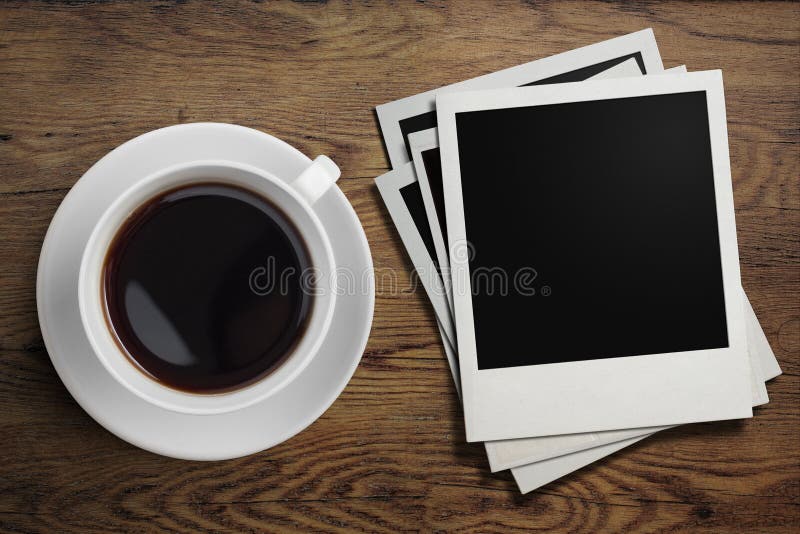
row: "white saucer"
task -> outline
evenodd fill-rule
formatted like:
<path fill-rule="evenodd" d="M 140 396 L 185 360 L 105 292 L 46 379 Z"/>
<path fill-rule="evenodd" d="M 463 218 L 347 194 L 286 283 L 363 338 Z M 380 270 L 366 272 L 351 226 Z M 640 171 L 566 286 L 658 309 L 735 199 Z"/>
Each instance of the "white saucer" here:
<path fill-rule="evenodd" d="M 337 267 L 355 274 L 356 289 L 337 296 L 334 318 L 322 348 L 305 370 L 282 391 L 246 409 L 221 415 L 192 416 L 161 409 L 138 398 L 114 380 L 96 358 L 83 331 L 78 309 L 78 272 L 82 254 L 92 228 L 108 205 L 126 188 L 160 168 L 197 159 L 224 159 L 255 165 L 282 179 L 297 177 L 311 160 L 289 145 L 265 133 L 239 126 L 211 123 L 198 123 L 165 128 L 151 132 L 125 143 L 97 162 L 72 188 L 54 216 L 43 245 L 38 267 L 37 300 L 39 320 L 44 341 L 56 370 L 73 397 L 98 422 L 120 438 L 149 451 L 176 458 L 198 460 L 222 460 L 251 454 L 285 441 L 315 421 L 338 397 L 358 365 L 369 335 L 374 307 L 374 286 L 372 261 L 366 237 L 354 210 L 338 187 L 332 187 L 314 207 L 331 239 Z"/>

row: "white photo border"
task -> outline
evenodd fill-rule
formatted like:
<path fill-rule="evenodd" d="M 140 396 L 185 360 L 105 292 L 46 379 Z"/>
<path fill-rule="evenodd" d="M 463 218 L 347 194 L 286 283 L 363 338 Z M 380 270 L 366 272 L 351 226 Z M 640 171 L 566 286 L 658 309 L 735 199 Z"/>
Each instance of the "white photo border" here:
<path fill-rule="evenodd" d="M 740 277 L 722 76 L 720 70 L 676 75 L 605 80 L 439 95 L 436 102 L 450 249 L 450 261 L 467 436 L 470 442 L 629 428 L 751 417 L 750 377 L 740 291 Z M 706 91 L 707 100 L 729 346 L 724 348 L 664 354 L 656 354 L 478 371 L 467 257 L 458 247 L 467 243 L 458 155 L 455 113 L 462 112 L 687 92 Z M 539 414 L 520 413 L 519 406 L 537 406 Z M 571 383 L 570 394 L 566 396 L 563 385 Z"/>

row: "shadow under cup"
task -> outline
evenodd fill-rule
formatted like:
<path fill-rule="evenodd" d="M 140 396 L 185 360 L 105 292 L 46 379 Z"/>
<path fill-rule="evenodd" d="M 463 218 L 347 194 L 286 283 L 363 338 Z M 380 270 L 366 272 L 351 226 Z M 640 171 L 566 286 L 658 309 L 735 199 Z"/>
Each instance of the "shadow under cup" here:
<path fill-rule="evenodd" d="M 100 221 L 106 231 L 89 239 L 81 285 L 91 286 L 103 320 L 100 326 L 96 312 L 82 314 L 97 354 L 119 381 L 135 393 L 168 408 L 195 413 L 226 411 L 274 393 L 299 373 L 315 353 L 329 323 L 333 305 L 333 267 L 331 247 L 312 209 L 286 185 L 248 169 L 204 165 L 165 175 L 170 179 L 154 179 L 136 193 L 123 196 Z M 109 355 L 109 340 L 117 353 Z M 92 283 L 84 276 L 93 273 Z"/>

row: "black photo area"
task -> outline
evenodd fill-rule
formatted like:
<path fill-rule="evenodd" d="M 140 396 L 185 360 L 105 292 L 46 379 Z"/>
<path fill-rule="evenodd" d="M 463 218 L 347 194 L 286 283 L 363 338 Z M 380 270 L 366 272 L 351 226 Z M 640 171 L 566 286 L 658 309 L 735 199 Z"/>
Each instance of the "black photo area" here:
<path fill-rule="evenodd" d="M 444 202 L 443 182 L 440 152 L 439 147 L 420 152 L 422 160 L 428 180 L 437 217 L 441 230 L 446 242 L 447 231 Z"/>
<path fill-rule="evenodd" d="M 400 193 L 424 244 L 425 247 L 433 262 L 437 273 L 441 275 L 431 229 L 427 217 L 420 187 L 418 182 L 415 182 L 400 188 Z"/>
<path fill-rule="evenodd" d="M 583 81 L 630 59 L 635 59 L 642 74 L 647 74 L 643 59 L 640 52 L 626 55 L 539 80 L 524 84 L 521 86 L 530 86 Z M 411 151 L 408 136 L 412 133 L 432 128 L 437 126 L 436 110 L 399 120 L 399 125 L 406 147 L 408 159 L 411 160 Z"/>
<path fill-rule="evenodd" d="M 473 287 L 472 303 L 479 370 L 726 347 L 728 342 L 706 95 L 703 91 L 674 94 L 458 113 L 456 121 L 467 239 L 474 245 L 475 254 L 469 265 L 473 283 L 477 272 L 501 268 L 509 281 L 508 295 L 488 282 Z M 532 297 L 514 290 L 514 273 L 531 266 L 538 273 Z M 548 297 L 540 291 L 545 284 L 551 289 Z"/>

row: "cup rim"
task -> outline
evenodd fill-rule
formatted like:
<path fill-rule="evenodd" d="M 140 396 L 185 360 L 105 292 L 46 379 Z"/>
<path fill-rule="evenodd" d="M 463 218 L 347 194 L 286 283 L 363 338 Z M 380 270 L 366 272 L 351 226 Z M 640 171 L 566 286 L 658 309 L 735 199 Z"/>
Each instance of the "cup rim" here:
<path fill-rule="evenodd" d="M 114 379 L 134 395 L 158 407 L 175 412 L 193 415 L 213 415 L 242 410 L 277 393 L 294 380 L 318 353 L 333 319 L 337 292 L 335 272 L 336 264 L 328 234 L 312 206 L 286 182 L 266 170 L 247 164 L 225 159 L 202 159 L 172 165 L 155 171 L 134 183 L 116 198 L 104 211 L 93 228 L 82 252 L 78 280 L 78 304 L 82 325 L 95 356 Z M 309 321 L 314 320 L 314 314 L 324 314 L 302 358 L 295 353 L 288 356 L 278 367 L 252 383 L 225 392 L 207 393 L 194 393 L 169 387 L 149 376 L 135 365 L 115 342 L 115 358 L 123 360 L 145 380 L 163 391 L 165 395 L 173 397 L 172 401 L 157 397 L 138 388 L 120 374 L 108 358 L 106 351 L 94 334 L 96 327 L 90 313 L 93 286 L 89 276 L 100 274 L 94 270 L 90 271 L 93 254 L 100 244 L 104 245 L 100 254 L 103 259 L 110 241 L 100 240 L 105 233 L 113 238 L 133 211 L 150 199 L 172 188 L 176 184 L 167 184 L 145 194 L 143 198 L 131 204 L 131 197 L 157 182 L 177 173 L 203 167 L 222 167 L 255 175 L 281 190 L 293 199 L 308 217 L 322 244 L 322 250 L 310 251 L 313 255 L 322 256 L 330 269 L 330 284 L 324 310 L 312 311 Z M 232 179 L 220 179 L 220 183 L 234 183 L 259 195 L 269 197 L 266 193 Z M 278 381 L 273 379 L 277 371 L 294 361 L 294 368 Z M 206 406 L 190 406 L 176 402 L 174 398 L 181 398 L 185 401 L 203 399 Z M 114 342 L 116 338 L 105 322 L 105 309 L 102 310 L 104 323 L 101 327 Z M 224 405 L 214 406 L 216 399 L 229 401 Z M 106 306 L 99 296 L 97 302 L 102 309 Z M 183 184 L 195 183 L 195 179 L 189 178 Z M 314 310 L 321 304 L 316 297 Z M 197 183 L 209 180 L 198 177 Z M 106 228 L 113 223 L 113 229 Z"/>

